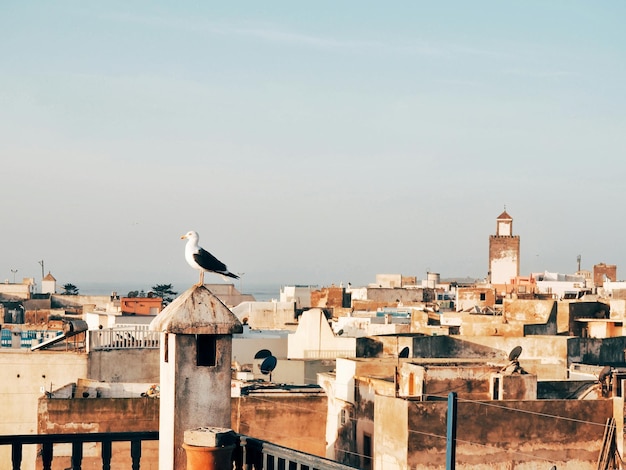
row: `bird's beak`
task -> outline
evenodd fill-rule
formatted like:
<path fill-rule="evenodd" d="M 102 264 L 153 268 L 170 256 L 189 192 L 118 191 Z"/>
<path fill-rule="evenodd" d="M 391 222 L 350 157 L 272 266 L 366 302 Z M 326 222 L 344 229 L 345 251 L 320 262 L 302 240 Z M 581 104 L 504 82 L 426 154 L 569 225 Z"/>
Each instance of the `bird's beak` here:
<path fill-rule="evenodd" d="M 186 233 L 185 235 L 183 235 L 179 238 L 181 239 L 185 239 L 187 237 Z"/>

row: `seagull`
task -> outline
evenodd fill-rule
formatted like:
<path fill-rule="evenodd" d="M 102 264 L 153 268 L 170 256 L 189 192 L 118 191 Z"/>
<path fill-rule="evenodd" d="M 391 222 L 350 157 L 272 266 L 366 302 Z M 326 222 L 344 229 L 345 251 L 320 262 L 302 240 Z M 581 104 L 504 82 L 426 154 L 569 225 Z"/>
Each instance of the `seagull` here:
<path fill-rule="evenodd" d="M 228 271 L 227 266 L 216 258 L 210 253 L 198 245 L 199 237 L 198 233 L 194 231 L 190 231 L 180 237 L 188 240 L 185 249 L 185 258 L 187 262 L 191 267 L 200 271 L 200 278 L 197 286 L 204 285 L 204 271 L 212 272 L 239 280 L 239 276 Z"/>

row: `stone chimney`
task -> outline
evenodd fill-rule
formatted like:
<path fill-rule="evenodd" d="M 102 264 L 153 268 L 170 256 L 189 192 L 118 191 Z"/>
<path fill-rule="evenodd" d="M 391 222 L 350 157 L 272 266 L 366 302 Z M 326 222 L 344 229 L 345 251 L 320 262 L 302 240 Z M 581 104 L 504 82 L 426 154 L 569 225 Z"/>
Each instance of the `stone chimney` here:
<path fill-rule="evenodd" d="M 183 447 L 185 431 L 210 426 L 221 428 L 231 428 L 230 392 L 231 386 L 232 335 L 243 331 L 242 325 L 232 312 L 204 286 L 194 286 L 182 294 L 164 309 L 151 323 L 150 330 L 161 331 L 160 352 L 160 387 L 159 470 L 186 470 L 186 456 Z"/>

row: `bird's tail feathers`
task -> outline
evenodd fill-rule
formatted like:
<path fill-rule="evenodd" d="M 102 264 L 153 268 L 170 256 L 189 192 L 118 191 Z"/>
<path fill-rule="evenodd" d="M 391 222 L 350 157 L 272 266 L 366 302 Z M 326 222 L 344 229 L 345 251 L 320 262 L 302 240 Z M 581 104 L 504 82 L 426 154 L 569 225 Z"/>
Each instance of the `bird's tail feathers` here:
<path fill-rule="evenodd" d="M 228 271 L 220 271 L 219 274 L 221 274 L 224 278 L 227 277 L 233 278 L 235 279 L 239 279 L 239 276 L 235 274 Z M 226 280 L 225 278 L 224 280 Z"/>

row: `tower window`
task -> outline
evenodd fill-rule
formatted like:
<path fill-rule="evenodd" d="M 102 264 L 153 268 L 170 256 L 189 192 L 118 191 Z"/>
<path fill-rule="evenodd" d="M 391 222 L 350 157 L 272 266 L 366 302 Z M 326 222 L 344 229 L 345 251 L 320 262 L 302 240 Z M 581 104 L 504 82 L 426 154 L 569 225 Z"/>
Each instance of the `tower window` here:
<path fill-rule="evenodd" d="M 196 346 L 197 359 L 197 366 L 215 366 L 217 363 L 216 350 L 217 352 L 216 343 L 216 335 L 211 335 L 201 334 L 196 336 L 197 348 Z"/>

